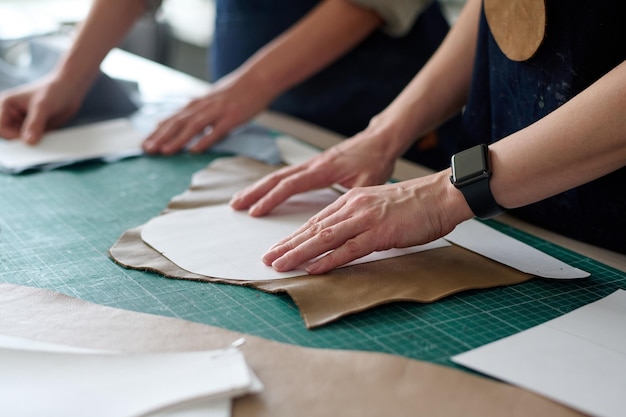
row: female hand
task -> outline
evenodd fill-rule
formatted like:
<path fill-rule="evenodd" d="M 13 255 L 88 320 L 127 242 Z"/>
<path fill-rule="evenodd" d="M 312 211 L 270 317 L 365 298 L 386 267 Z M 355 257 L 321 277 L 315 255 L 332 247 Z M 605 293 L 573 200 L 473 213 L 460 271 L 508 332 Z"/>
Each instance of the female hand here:
<path fill-rule="evenodd" d="M 190 101 L 184 108 L 168 118 L 160 122 L 154 132 L 144 141 L 143 146 L 144 151 L 150 154 L 160 154 L 169 155 L 179 152 L 190 142 L 201 136 L 189 149 L 193 152 L 200 152 L 207 149 L 223 137 L 234 128 L 249 120 L 265 108 L 274 97 L 274 93 L 264 90 L 261 85 L 252 85 L 243 77 L 232 74 L 218 81 L 207 95 Z"/>
<path fill-rule="evenodd" d="M 233 208 L 237 210 L 248 209 L 250 216 L 263 216 L 288 198 L 296 194 L 314 189 L 324 188 L 336 184 L 349 188 L 361 186 L 377 185 L 386 182 L 392 174 L 395 160 L 394 156 L 385 156 L 385 143 L 365 131 L 352 138 L 348 139 L 303 163 L 298 165 L 285 167 L 263 178 L 254 184 L 234 195 L 230 203 Z"/>
<path fill-rule="evenodd" d="M 282 272 L 297 268 L 312 260 L 305 268 L 309 274 L 321 274 L 373 252 L 427 243 L 448 234 L 459 223 L 474 216 L 460 193 L 450 182 L 448 170 L 429 176 L 394 184 L 352 189 L 312 218 L 298 230 L 272 247 L 262 258 L 263 262 Z"/>
<path fill-rule="evenodd" d="M 0 137 L 7 139 L 13 139 L 22 138 L 28 145 L 33 145 L 39 142 L 46 131 L 59 127 L 69 120 L 79 110 L 83 95 L 76 89 L 53 77 L 49 77 L 39 82 L 12 89 L 0 95 Z"/>

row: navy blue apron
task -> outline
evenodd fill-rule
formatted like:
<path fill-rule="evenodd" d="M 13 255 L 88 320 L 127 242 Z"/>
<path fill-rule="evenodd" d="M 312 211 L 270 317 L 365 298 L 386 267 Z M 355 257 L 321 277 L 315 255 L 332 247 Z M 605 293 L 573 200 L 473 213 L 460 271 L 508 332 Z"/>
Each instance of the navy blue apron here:
<path fill-rule="evenodd" d="M 626 59 L 626 32 L 624 22 L 626 15 L 626 3 L 618 0 L 571 1 L 567 0 L 546 0 L 546 35 L 535 55 L 524 62 L 514 62 L 505 57 L 498 47 L 489 29 L 484 12 L 481 16 L 475 66 L 469 100 L 463 118 L 463 130 L 460 148 L 464 149 L 480 143 L 494 142 L 527 126 L 553 111 L 590 85 Z M 511 211 L 515 216 L 543 227 L 573 238 L 621 252 L 626 254 L 626 169 L 623 168 L 600 179 L 532 205 Z M 626 109 L 621 109 L 620 117 L 626 117 Z"/>

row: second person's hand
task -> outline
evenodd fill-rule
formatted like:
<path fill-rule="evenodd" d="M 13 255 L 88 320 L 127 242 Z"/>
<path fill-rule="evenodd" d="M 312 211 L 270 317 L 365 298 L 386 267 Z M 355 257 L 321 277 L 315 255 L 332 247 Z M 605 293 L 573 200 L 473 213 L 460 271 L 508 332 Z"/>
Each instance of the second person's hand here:
<path fill-rule="evenodd" d="M 146 153 L 155 154 L 171 155 L 184 149 L 189 143 L 194 142 L 188 150 L 195 152 L 201 152 L 207 149 L 221 139 L 234 128 L 248 121 L 267 106 L 273 98 L 273 93 L 266 91 L 258 85 L 250 85 L 245 78 L 232 74 L 218 81 L 213 87 L 209 93 L 202 97 L 191 100 L 184 108 L 159 123 L 157 127 L 146 139 L 143 144 L 143 148 Z"/>
<path fill-rule="evenodd" d="M 7 91 L 0 95 L 0 137 L 7 139 L 21 139 L 29 145 L 35 145 L 40 141 L 45 132 L 61 126 L 66 122 L 79 110 L 84 93 L 76 88 L 72 88 L 66 83 L 51 76 L 43 80 Z"/>

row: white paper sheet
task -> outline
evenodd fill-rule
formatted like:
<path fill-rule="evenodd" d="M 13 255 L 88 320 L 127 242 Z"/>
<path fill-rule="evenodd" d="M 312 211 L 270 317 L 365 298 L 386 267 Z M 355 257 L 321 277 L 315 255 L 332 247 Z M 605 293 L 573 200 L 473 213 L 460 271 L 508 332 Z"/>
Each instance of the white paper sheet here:
<path fill-rule="evenodd" d="M 501 263 L 527 273 L 546 278 L 569 279 L 589 277 L 589 273 L 573 267 L 537 249 L 500 232 L 474 219 L 459 224 L 449 235 L 445 236 L 446 240 Z"/>
<path fill-rule="evenodd" d="M 520 333 L 451 358 L 457 363 L 538 393 L 589 414 L 604 417 L 624 417 L 626 386 L 626 291 L 619 290 L 609 296 L 565 315 Z"/>
<path fill-rule="evenodd" d="M 148 417 L 230 417 L 232 398 L 209 398 L 187 403 L 174 405 L 163 410 L 158 410 L 146 416 Z M 0 349 L 16 349 L 32 351 L 49 352 L 78 353 L 112 353 L 63 345 L 31 340 L 4 335 L 0 335 Z M 256 376 L 253 373 L 252 376 L 255 380 L 251 391 L 256 392 L 262 390 L 262 385 L 260 381 L 256 380 Z M 0 406 L 2 402 L 0 399 Z"/>
<path fill-rule="evenodd" d="M 176 406 L 149 414 L 144 417 L 231 417 L 232 399 L 228 398 L 219 398 L 217 399 L 212 399 L 199 401 L 192 403 L 176 405 Z"/>
<path fill-rule="evenodd" d="M 128 119 L 115 119 L 102 122 L 56 130 L 46 134 L 40 143 L 36 146 L 29 146 L 18 140 L 8 140 L 0 139 L 0 169 L 15 173 L 30 169 L 48 165 L 54 167 L 97 158 L 120 158 L 138 155 L 142 153 L 141 144 L 144 138 L 143 134 L 136 130 Z"/>
<path fill-rule="evenodd" d="M 86 349 L 63 345 L 26 339 L 0 334 L 0 349 L 11 349 L 35 351 L 48 352 L 79 353 L 108 353 L 106 352 Z"/>
<path fill-rule="evenodd" d="M 231 398 L 259 388 L 254 376 L 250 372 L 240 351 L 233 349 L 218 351 L 151 354 L 124 354 L 100 353 L 89 350 L 33 341 L 0 335 L 0 406 L 5 414 L 18 417 L 38 415 L 55 416 L 134 416 L 143 415 L 155 417 L 226 417 L 230 415 Z"/>
<path fill-rule="evenodd" d="M 261 257 L 271 246 L 297 229 L 312 216 L 337 198 L 338 193 L 331 190 L 319 190 L 293 196 L 267 216 L 258 218 L 251 217 L 245 212 L 235 211 L 227 205 L 219 205 L 170 213 L 153 219 L 143 226 L 141 234 L 142 240 L 180 267 L 188 271 L 212 277 L 242 280 L 266 280 L 299 276 L 308 274 L 302 269 L 281 273 L 262 263 Z M 349 264 L 362 263 L 450 245 L 442 239 L 430 244 L 373 253 Z"/>

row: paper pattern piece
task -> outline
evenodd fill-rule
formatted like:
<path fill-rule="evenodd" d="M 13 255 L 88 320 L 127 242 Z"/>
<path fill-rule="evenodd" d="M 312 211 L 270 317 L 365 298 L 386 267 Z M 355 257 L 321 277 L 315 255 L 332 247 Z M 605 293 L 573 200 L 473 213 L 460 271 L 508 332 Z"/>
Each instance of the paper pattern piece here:
<path fill-rule="evenodd" d="M 176 405 L 150 413 L 148 417 L 229 417 L 231 414 L 231 398 L 210 398 Z M 0 350 L 5 349 L 17 349 L 31 351 L 73 353 L 106 353 L 102 351 L 39 341 L 4 335 L 0 334 Z M 0 395 L 0 407 L 4 403 Z"/>
<path fill-rule="evenodd" d="M 232 399 L 226 398 L 218 398 L 189 403 L 185 403 L 151 413 L 147 417 L 230 417 L 232 413 Z"/>
<path fill-rule="evenodd" d="M 142 228 L 141 236 L 145 242 L 183 269 L 197 274 L 220 278 L 253 281 L 267 280 L 307 275 L 303 268 L 287 272 L 278 272 L 262 263 L 261 257 L 271 246 L 297 229 L 311 217 L 336 199 L 338 195 L 334 190 L 326 189 L 300 194 L 292 197 L 267 216 L 256 218 L 250 216 L 244 211 L 236 211 L 224 204 L 204 208 L 185 210 L 164 215 L 151 220 Z M 354 265 L 409 254 L 450 245 L 443 240 L 439 240 L 426 245 L 376 252 L 345 265 Z"/>
<path fill-rule="evenodd" d="M 7 172 L 18 173 L 26 170 L 44 167 L 53 168 L 81 161 L 99 158 L 109 158 L 118 159 L 142 154 L 141 144 L 145 136 L 136 130 L 128 119 L 122 118 L 80 126 L 61 129 L 48 133 L 37 146 L 29 146 L 18 140 L 6 140 L 0 139 L 0 169 Z"/>
<path fill-rule="evenodd" d="M 471 219 L 460 224 L 449 234 L 445 236 L 446 240 L 501 263 L 533 275 L 546 278 L 561 279 L 585 278 L 591 275 L 587 272 L 571 266 L 533 247 L 504 234 L 474 219 Z"/>
<path fill-rule="evenodd" d="M 624 415 L 624 395 L 626 391 L 626 291 L 619 290 L 609 296 L 580 308 L 563 316 L 509 337 L 451 358 L 457 363 L 535 392 L 592 415 L 606 417 L 619 417 Z"/>
<path fill-rule="evenodd" d="M 39 415 L 66 417 L 99 416 L 138 416 L 164 409 L 161 415 L 165 415 L 169 406 L 180 407 L 180 403 L 194 403 L 210 399 L 235 397 L 249 392 L 254 382 L 242 353 L 236 349 L 212 351 L 140 354 L 82 353 L 54 352 L 0 348 L 0 390 L 2 397 L 0 404 L 4 413 L 15 417 Z"/>

